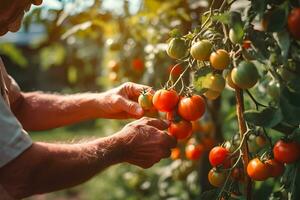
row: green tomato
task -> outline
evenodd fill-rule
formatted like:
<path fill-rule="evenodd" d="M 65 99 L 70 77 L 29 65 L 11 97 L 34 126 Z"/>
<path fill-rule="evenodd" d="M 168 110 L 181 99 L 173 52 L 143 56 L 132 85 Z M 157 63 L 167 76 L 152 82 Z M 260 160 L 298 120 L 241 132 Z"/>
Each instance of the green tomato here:
<path fill-rule="evenodd" d="M 187 56 L 188 51 L 188 47 L 184 39 L 180 38 L 174 38 L 168 43 L 167 53 L 171 58 L 176 59 L 180 59 L 186 56 Z"/>
<path fill-rule="evenodd" d="M 273 81 L 269 82 L 267 90 L 268 94 L 275 100 L 279 99 L 280 93 L 280 83 L 275 80 L 271 80 Z"/>
<path fill-rule="evenodd" d="M 231 76 L 232 80 L 239 88 L 244 89 L 248 89 L 252 87 L 257 83 L 259 76 L 256 66 L 252 63 L 248 61 L 243 61 L 239 63 L 238 67 L 234 68 L 231 73 Z"/>
<path fill-rule="evenodd" d="M 208 61 L 212 50 L 212 43 L 208 40 L 201 40 L 203 41 L 199 41 L 192 45 L 190 52 L 193 58 L 197 60 L 204 61 Z"/>

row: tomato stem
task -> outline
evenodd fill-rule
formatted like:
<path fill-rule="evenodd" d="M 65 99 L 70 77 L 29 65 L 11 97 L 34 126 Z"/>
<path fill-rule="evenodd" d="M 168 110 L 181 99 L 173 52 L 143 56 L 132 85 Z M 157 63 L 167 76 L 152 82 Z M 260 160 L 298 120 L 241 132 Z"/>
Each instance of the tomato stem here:
<path fill-rule="evenodd" d="M 241 89 L 237 88 L 235 89 L 236 99 L 236 109 L 239 127 L 240 137 L 242 138 L 246 137 L 243 135 L 247 134 L 247 126 L 244 117 L 243 112 L 244 114 L 244 103 L 243 92 Z M 249 152 L 247 142 L 241 144 L 242 146 L 241 151 L 242 149 L 242 154 L 243 162 L 244 166 L 245 180 L 244 179 L 246 185 L 245 190 L 246 199 L 249 200 L 251 200 L 252 196 L 252 182 L 250 178 L 247 174 L 247 166 L 249 162 Z"/>

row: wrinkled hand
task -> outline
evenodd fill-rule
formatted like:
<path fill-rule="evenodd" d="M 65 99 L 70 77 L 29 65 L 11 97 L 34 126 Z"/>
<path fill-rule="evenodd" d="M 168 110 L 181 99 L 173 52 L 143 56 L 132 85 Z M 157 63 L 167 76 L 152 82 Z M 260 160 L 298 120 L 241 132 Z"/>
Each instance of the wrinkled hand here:
<path fill-rule="evenodd" d="M 168 128 L 169 124 L 165 121 L 158 119 L 143 117 L 143 118 L 133 122 L 127 125 L 118 133 L 116 135 L 121 142 L 123 147 L 122 148 L 123 154 L 122 152 L 123 161 L 139 166 L 143 168 L 148 168 L 155 164 L 163 158 L 169 157 L 171 153 L 171 148 L 175 147 L 177 142 L 175 138 L 167 134 L 164 130 Z"/>
<path fill-rule="evenodd" d="M 102 93 L 100 98 L 102 110 L 101 111 L 103 116 L 107 118 L 119 119 L 134 118 L 139 118 L 143 116 L 144 112 L 143 110 L 137 102 L 138 96 L 140 95 L 141 91 L 146 89 L 151 91 L 151 88 L 148 86 L 127 82 L 129 83 L 125 83 L 118 87 L 110 90 L 106 92 Z"/>

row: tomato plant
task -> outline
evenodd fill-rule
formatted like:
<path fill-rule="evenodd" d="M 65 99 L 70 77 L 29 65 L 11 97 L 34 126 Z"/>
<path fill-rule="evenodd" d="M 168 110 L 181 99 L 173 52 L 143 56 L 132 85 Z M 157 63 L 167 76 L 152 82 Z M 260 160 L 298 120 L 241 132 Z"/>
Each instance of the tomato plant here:
<path fill-rule="evenodd" d="M 176 91 L 174 90 L 170 90 L 163 89 L 156 91 L 153 97 L 153 104 L 156 109 L 162 112 L 171 112 L 172 110 L 177 104 L 179 100 L 179 97 Z"/>
<path fill-rule="evenodd" d="M 290 163 L 296 162 L 300 157 L 300 148 L 299 143 L 295 142 L 286 142 L 282 140 L 278 140 L 280 141 L 277 141 L 273 148 L 273 152 L 274 156 L 275 159 L 280 162 L 289 164 Z"/>
<path fill-rule="evenodd" d="M 270 165 L 271 169 L 271 173 L 270 176 L 274 177 L 278 177 L 282 175 L 283 174 L 285 169 L 284 164 L 283 164 L 280 162 L 274 159 L 269 159 L 271 160 L 267 160 L 266 163 L 266 164 Z"/>
<path fill-rule="evenodd" d="M 187 47 L 186 43 L 183 39 L 179 38 L 174 38 L 169 42 L 168 46 L 167 53 L 171 58 L 178 59 L 185 57 L 187 54 Z"/>
<path fill-rule="evenodd" d="M 216 171 L 215 169 L 211 169 L 208 174 L 208 179 L 211 185 L 212 185 L 216 187 L 221 187 L 224 183 L 226 179 L 226 174 L 223 172 Z"/>
<path fill-rule="evenodd" d="M 178 104 L 178 112 L 180 116 L 184 119 L 188 121 L 193 121 L 197 120 L 204 114 L 205 110 L 205 102 L 203 98 L 201 96 L 197 95 L 194 95 L 190 97 L 185 97 L 181 98 Z"/>
<path fill-rule="evenodd" d="M 204 150 L 204 146 L 201 144 L 196 145 L 194 144 L 188 144 L 185 149 L 185 153 L 187 158 L 190 160 L 198 160 L 202 154 Z"/>
<path fill-rule="evenodd" d="M 151 110 L 149 109 L 153 108 L 153 102 L 152 104 L 153 95 L 150 93 L 146 91 L 142 92 L 138 98 L 138 102 L 141 107 L 145 110 Z"/>
<path fill-rule="evenodd" d="M 229 167 L 230 163 L 229 158 L 229 152 L 226 148 L 219 146 L 212 148 L 209 154 L 209 160 L 211 165 L 215 167 L 221 165 L 222 165 L 226 168 Z"/>
<path fill-rule="evenodd" d="M 259 158 L 255 158 L 251 160 L 247 166 L 247 172 L 250 178 L 256 181 L 263 181 L 270 177 L 272 172 L 272 169 L 270 165 L 266 163 L 263 163 Z"/>
<path fill-rule="evenodd" d="M 207 40 L 201 40 L 192 45 L 190 52 L 192 57 L 198 60 L 203 61 L 208 61 L 212 50 L 212 46 L 213 46 L 211 42 Z"/>
<path fill-rule="evenodd" d="M 258 72 L 255 66 L 255 65 L 250 62 L 246 61 L 241 61 L 243 62 L 239 63 L 238 67 L 234 68 L 231 73 L 231 77 L 233 82 L 240 88 L 244 89 L 248 89 L 254 86 L 257 82 L 259 77 Z"/>
<path fill-rule="evenodd" d="M 288 28 L 291 34 L 295 39 L 300 40 L 300 26 L 299 28 L 300 20 L 300 8 L 293 8 L 290 13 L 288 19 Z"/>
<path fill-rule="evenodd" d="M 215 52 L 211 53 L 210 58 L 210 63 L 213 68 L 218 70 L 222 70 L 228 67 L 230 63 L 230 58 L 229 54 L 226 50 L 222 49 L 220 49 Z"/>
<path fill-rule="evenodd" d="M 171 150 L 171 155 L 170 156 L 172 160 L 175 160 L 180 158 L 180 155 L 181 153 L 179 148 L 175 148 Z"/>
<path fill-rule="evenodd" d="M 179 140 L 183 140 L 186 139 L 192 135 L 192 126 L 191 122 L 182 120 L 178 122 L 171 122 L 171 123 L 168 129 L 169 134 L 173 136 Z"/>

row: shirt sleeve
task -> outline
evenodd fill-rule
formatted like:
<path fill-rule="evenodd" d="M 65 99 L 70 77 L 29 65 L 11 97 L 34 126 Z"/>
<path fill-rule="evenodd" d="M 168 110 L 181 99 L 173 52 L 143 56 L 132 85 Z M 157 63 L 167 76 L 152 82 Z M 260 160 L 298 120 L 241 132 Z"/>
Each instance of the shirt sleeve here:
<path fill-rule="evenodd" d="M 14 115 L 12 113 L 5 103 L 3 98 L 0 95 L 0 168 L 2 167 L 14 159 L 32 145 L 32 141 L 30 137 L 28 135 Z"/>

